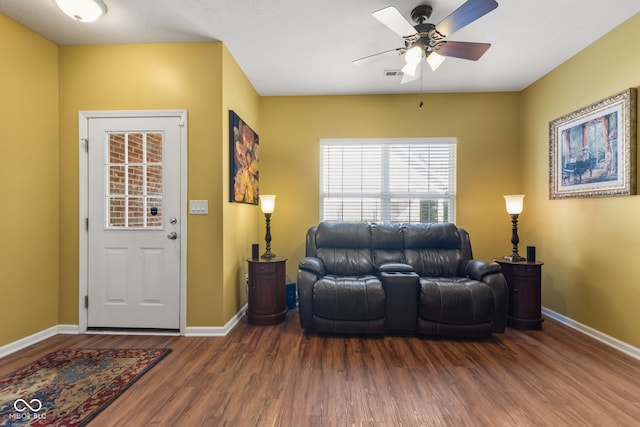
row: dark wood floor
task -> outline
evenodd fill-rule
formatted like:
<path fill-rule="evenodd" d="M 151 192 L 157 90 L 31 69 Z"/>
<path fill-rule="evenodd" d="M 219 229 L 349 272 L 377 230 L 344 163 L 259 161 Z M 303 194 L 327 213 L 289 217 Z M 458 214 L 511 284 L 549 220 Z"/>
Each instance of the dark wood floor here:
<path fill-rule="evenodd" d="M 291 311 L 284 323 L 274 326 L 252 326 L 244 319 L 225 337 L 164 337 L 158 336 L 60 335 L 0 359 L 0 377 L 51 351 L 69 347 L 112 348 L 141 347 L 170 347 L 174 351 L 144 376 L 91 422 L 91 427 L 106 426 L 415 426 L 639 426 L 640 422 L 640 361 L 610 348 L 550 319 L 545 320 L 543 331 L 520 331 L 511 329 L 488 340 L 472 341 L 397 336 L 377 337 L 335 337 L 306 334 L 300 330 L 296 311 Z"/>

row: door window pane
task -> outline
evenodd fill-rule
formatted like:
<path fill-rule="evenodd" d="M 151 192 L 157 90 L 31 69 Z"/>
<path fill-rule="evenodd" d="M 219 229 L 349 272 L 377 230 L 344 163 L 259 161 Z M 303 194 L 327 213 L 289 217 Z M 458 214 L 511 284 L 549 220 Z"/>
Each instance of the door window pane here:
<path fill-rule="evenodd" d="M 113 165 L 109 167 L 109 190 L 111 195 L 115 195 L 124 196 L 126 192 L 125 177 L 125 167 L 118 165 Z"/>
<path fill-rule="evenodd" d="M 145 223 L 144 206 L 144 199 L 140 198 L 128 197 L 128 208 L 127 212 L 128 222 L 128 227 L 144 227 Z"/>
<path fill-rule="evenodd" d="M 139 196 L 144 195 L 145 189 L 145 181 L 143 173 L 143 166 L 128 166 L 127 169 L 128 185 L 128 189 L 127 194 L 131 196 L 132 195 Z"/>
<path fill-rule="evenodd" d="M 146 147 L 147 159 L 146 159 L 148 163 L 162 163 L 162 133 L 148 133 L 147 136 L 147 143 Z"/>
<path fill-rule="evenodd" d="M 147 175 L 146 179 L 147 185 L 147 195 L 162 195 L 162 177 L 162 166 L 158 165 L 159 166 L 147 166 Z"/>
<path fill-rule="evenodd" d="M 109 210 L 108 212 L 109 216 L 109 220 L 108 227 L 123 227 L 126 225 L 125 216 L 126 209 L 125 208 L 125 197 L 113 197 L 109 199 Z"/>

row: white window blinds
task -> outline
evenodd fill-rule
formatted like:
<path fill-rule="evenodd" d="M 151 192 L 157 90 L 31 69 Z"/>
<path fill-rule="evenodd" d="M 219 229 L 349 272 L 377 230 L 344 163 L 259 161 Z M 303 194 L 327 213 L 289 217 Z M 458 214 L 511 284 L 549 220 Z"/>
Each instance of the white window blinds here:
<path fill-rule="evenodd" d="M 325 139 L 320 141 L 320 211 L 321 220 L 392 222 L 455 222 L 456 138 L 445 138 L 395 139 Z"/>

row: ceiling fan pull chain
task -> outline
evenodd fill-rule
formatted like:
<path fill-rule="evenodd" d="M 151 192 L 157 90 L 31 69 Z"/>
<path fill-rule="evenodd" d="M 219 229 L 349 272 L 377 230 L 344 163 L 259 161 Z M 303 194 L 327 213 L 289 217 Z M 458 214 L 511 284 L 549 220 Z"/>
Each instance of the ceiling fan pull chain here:
<path fill-rule="evenodd" d="M 424 80 L 423 65 L 424 61 L 421 61 L 420 68 L 421 66 L 420 85 L 420 93 L 422 97 L 423 95 L 423 78 Z M 420 111 L 423 107 L 424 105 L 423 99 L 421 99 L 419 103 L 419 107 Z"/>

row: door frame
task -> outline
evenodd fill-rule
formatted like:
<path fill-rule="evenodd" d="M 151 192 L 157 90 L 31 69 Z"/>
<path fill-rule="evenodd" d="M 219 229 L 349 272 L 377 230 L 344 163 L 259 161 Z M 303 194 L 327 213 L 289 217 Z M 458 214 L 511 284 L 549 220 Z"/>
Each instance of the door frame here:
<path fill-rule="evenodd" d="M 186 325 L 187 243 L 187 155 L 187 110 L 116 110 L 112 111 L 79 111 L 79 256 L 79 333 L 86 333 L 88 329 L 88 311 L 85 305 L 85 297 L 88 293 L 88 231 L 86 225 L 89 210 L 88 205 L 88 174 L 89 168 L 87 144 L 90 119 L 107 118 L 169 118 L 174 117 L 180 119 L 180 212 L 181 218 L 179 231 L 180 235 L 180 256 L 179 327 L 180 335 L 185 335 Z"/>

